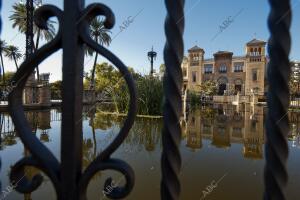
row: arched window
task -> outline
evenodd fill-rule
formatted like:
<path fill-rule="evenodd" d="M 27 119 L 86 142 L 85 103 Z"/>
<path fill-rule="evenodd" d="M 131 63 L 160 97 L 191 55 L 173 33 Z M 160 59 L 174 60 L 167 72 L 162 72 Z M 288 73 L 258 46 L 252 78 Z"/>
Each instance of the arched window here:
<path fill-rule="evenodd" d="M 257 48 L 255 48 L 254 51 L 254 56 L 257 56 L 258 52 Z"/>
<path fill-rule="evenodd" d="M 193 71 L 195 72 L 192 72 L 192 82 L 195 83 L 197 82 L 197 72 Z"/>
<path fill-rule="evenodd" d="M 219 72 L 222 73 L 227 73 L 227 66 L 224 64 L 222 64 L 219 69 Z"/>

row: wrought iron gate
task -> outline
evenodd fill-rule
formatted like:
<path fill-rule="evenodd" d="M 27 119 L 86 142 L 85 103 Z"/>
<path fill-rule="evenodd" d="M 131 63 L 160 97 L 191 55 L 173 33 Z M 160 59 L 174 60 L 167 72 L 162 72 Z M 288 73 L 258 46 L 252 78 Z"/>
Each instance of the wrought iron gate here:
<path fill-rule="evenodd" d="M 89 22 L 98 15 L 106 17 L 105 28 L 113 28 L 115 20 L 113 12 L 105 5 L 98 3 L 84 7 L 84 0 L 64 0 L 64 7 L 63 11 L 52 5 L 44 5 L 35 12 L 35 23 L 41 28 L 47 28 L 47 20 L 51 17 L 57 17 L 59 24 L 59 31 L 53 40 L 39 49 L 22 64 L 13 79 L 17 86 L 9 95 L 9 105 L 10 113 L 20 138 L 32 155 L 23 158 L 13 166 L 10 176 L 12 182 L 19 180 L 24 176 L 24 166 L 33 166 L 45 173 L 51 180 L 55 188 L 58 199 L 67 200 L 86 199 L 86 189 L 91 178 L 96 172 L 107 169 L 117 170 L 126 177 L 126 186 L 114 188 L 107 196 L 113 199 L 124 198 L 129 194 L 134 185 L 134 170 L 125 162 L 111 157 L 112 153 L 118 148 L 126 137 L 134 122 L 136 111 L 136 93 L 133 78 L 126 67 L 119 58 L 102 46 L 93 41 L 89 34 Z M 83 66 L 84 55 L 83 48 L 84 44 L 90 47 L 113 63 L 119 69 L 127 83 L 130 94 L 130 108 L 124 125 L 113 142 L 82 172 L 82 124 L 76 122 L 81 121 L 82 110 Z M 291 40 L 289 31 L 291 20 L 291 9 L 289 0 L 269 0 L 271 7 L 271 11 L 268 22 L 271 35 L 269 46 L 270 63 L 268 69 L 269 90 L 268 99 L 269 110 L 267 124 L 266 160 L 265 175 L 265 190 L 264 199 L 285 199 L 284 191 L 287 181 L 286 161 L 288 156 L 288 148 L 286 138 L 288 127 L 287 109 L 289 102 L 289 94 L 288 83 L 290 70 L 288 58 Z M 184 0 L 165 0 L 167 15 L 165 23 L 165 31 L 167 40 L 164 52 L 166 71 L 164 82 L 165 103 L 164 110 L 163 150 L 161 162 L 162 169 L 161 198 L 171 200 L 179 199 L 180 191 L 180 182 L 178 176 L 180 171 L 181 159 L 178 147 L 181 135 L 179 119 L 181 112 L 181 97 L 182 77 L 181 66 L 184 50 L 183 46 L 184 14 Z M 28 78 L 37 65 L 61 47 L 63 51 L 62 125 L 61 132 L 61 164 L 53 155 L 36 137 L 32 135 L 22 107 L 22 91 Z M 42 175 L 36 175 L 32 180 L 22 179 L 17 185 L 16 190 L 22 193 L 32 192 L 40 186 L 43 180 Z M 106 179 L 105 186 L 111 185 L 112 179 Z"/>

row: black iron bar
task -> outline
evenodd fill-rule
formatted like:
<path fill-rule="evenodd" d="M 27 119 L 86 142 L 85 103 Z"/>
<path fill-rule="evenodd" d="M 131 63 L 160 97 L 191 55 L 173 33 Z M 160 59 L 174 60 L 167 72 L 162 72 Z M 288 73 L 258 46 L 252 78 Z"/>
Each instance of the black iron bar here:
<path fill-rule="evenodd" d="M 62 104 L 61 149 L 61 173 L 62 199 L 67 200 L 75 200 L 80 198 L 79 191 L 77 187 L 77 183 L 82 172 L 82 122 L 81 124 L 82 116 L 83 71 L 84 61 L 84 55 L 83 42 L 79 39 L 78 20 L 80 19 L 80 15 L 84 7 L 84 0 L 65 0 L 64 5 L 62 35 L 63 61 L 63 65 L 62 100 L 63 98 Z"/>
<path fill-rule="evenodd" d="M 165 100 L 163 114 L 164 127 L 163 130 L 162 139 L 163 149 L 161 161 L 162 174 L 161 187 L 161 199 L 166 200 L 178 200 L 180 193 L 180 185 L 179 176 L 181 165 L 181 158 L 178 146 L 181 139 L 180 117 L 182 113 L 182 98 L 181 93 L 183 80 L 181 67 L 184 51 L 183 35 L 184 25 L 184 0 L 165 0 L 167 11 L 167 15 L 165 23 L 166 44 L 164 51 L 164 58 L 166 67 L 164 79 L 164 90 Z"/>
<path fill-rule="evenodd" d="M 268 23 L 271 35 L 269 41 L 268 49 L 270 60 L 267 71 L 269 85 L 268 98 L 268 112 L 266 126 L 266 139 L 265 150 L 266 162 L 264 175 L 265 187 L 264 200 L 282 200 L 286 199 L 284 191 L 288 180 L 288 175 L 286 167 L 286 163 L 288 156 L 288 148 L 287 137 L 289 130 L 288 110 L 289 104 L 289 81 L 291 70 L 289 60 L 289 56 L 291 44 L 290 28 L 291 22 L 291 11 L 290 0 L 269 0 L 271 7 L 271 12 L 269 16 Z"/>

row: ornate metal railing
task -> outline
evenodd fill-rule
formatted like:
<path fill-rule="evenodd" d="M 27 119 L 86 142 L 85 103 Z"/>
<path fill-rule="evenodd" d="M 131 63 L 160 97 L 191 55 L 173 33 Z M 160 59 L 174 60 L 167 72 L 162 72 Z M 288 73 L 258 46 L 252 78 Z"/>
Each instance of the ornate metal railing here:
<path fill-rule="evenodd" d="M 0 0 L 0 36 L 2 32 L 2 21 L 1 12 L 2 4 L 2 0 Z M 0 156 L 0 171 L 1 169 L 2 165 L 2 161 Z M 2 191 L 1 179 L 0 182 L 0 191 Z M 0 144 L 1 146 L 1 142 L 2 142 L 0 137 Z M 0 70 L 1 72 L 1 68 Z"/>
<path fill-rule="evenodd" d="M 114 188 L 107 196 L 111 198 L 122 198 L 128 195 L 132 189 L 134 184 L 134 173 L 132 169 L 128 164 L 121 160 L 111 158 L 111 154 L 118 148 L 126 137 L 134 122 L 136 111 L 136 93 L 133 79 L 126 66 L 113 54 L 105 48 L 97 44 L 90 36 L 89 29 L 89 25 L 92 19 L 99 15 L 105 16 L 105 27 L 109 29 L 113 27 L 115 22 L 114 15 L 108 7 L 100 3 L 91 5 L 84 9 L 84 0 L 64 0 L 64 12 L 52 5 L 45 5 L 39 8 L 35 13 L 35 23 L 41 28 L 47 28 L 47 20 L 51 17 L 57 17 L 59 24 L 59 29 L 55 38 L 27 58 L 22 64 L 12 80 L 18 86 L 9 94 L 9 110 L 19 136 L 31 155 L 23 158 L 12 167 L 10 178 L 11 182 L 18 182 L 16 190 L 23 193 L 29 193 L 35 190 L 41 185 L 43 178 L 40 174 L 35 176 L 29 181 L 24 174 L 24 166 L 34 166 L 46 174 L 52 182 L 55 188 L 58 199 L 68 200 L 86 199 L 86 192 L 88 184 L 93 175 L 99 171 L 109 169 L 118 171 L 124 175 L 126 180 L 125 186 Z M 82 172 L 82 123 L 78 123 L 82 118 L 82 104 L 84 44 L 88 46 L 106 58 L 116 66 L 122 74 L 128 86 L 130 96 L 129 111 L 125 122 L 118 135 L 110 145 Z M 27 78 L 31 75 L 35 68 L 45 59 L 62 47 L 63 53 L 62 113 L 61 144 L 61 164 L 55 157 L 31 132 L 30 127 L 25 117 L 24 110 L 22 104 L 22 92 L 25 86 Z M 111 186 L 112 181 L 111 177 L 105 181 L 105 187 Z"/>
<path fill-rule="evenodd" d="M 68 200 L 85 199 L 87 186 L 92 176 L 99 171 L 109 169 L 118 171 L 124 175 L 126 179 L 125 187 L 115 187 L 107 196 L 113 199 L 122 198 L 128 195 L 134 186 L 134 173 L 131 167 L 122 160 L 111 158 L 111 154 L 121 145 L 133 124 L 136 111 L 136 97 L 135 86 L 131 75 L 123 63 L 112 53 L 92 40 L 89 33 L 89 22 L 99 14 L 105 17 L 105 27 L 109 29 L 114 26 L 114 16 L 111 10 L 103 4 L 93 4 L 84 9 L 84 0 L 64 0 L 64 12 L 53 5 L 44 5 L 35 12 L 35 22 L 41 28 L 46 28 L 47 20 L 51 17 L 57 17 L 59 24 L 59 30 L 54 40 L 43 46 L 32 55 L 28 57 L 20 67 L 13 79 L 17 87 L 9 94 L 9 105 L 10 113 L 20 137 L 26 148 L 30 151 L 31 155 L 23 158 L 12 167 L 10 178 L 12 182 L 19 181 L 16 190 L 23 193 L 32 192 L 40 186 L 43 180 L 42 175 L 35 175 L 31 181 L 24 178 L 24 166 L 33 166 L 39 169 L 49 177 L 55 188 L 58 199 Z M 130 107 L 127 118 L 119 134 L 111 144 L 82 172 L 82 124 L 77 122 L 82 119 L 82 90 L 83 66 L 84 54 L 83 50 L 84 44 L 90 47 L 106 58 L 119 68 L 128 86 L 130 94 Z M 268 100 L 269 108 L 267 126 L 266 158 L 265 177 L 265 190 L 264 199 L 285 199 L 284 188 L 287 182 L 286 162 L 288 154 L 288 148 L 286 138 L 288 127 L 287 111 L 289 96 L 288 82 L 290 70 L 288 56 L 290 48 L 290 39 L 289 30 L 291 19 L 290 0 L 269 0 L 271 7 L 271 13 L 269 19 L 269 26 L 271 33 L 269 44 L 270 63 L 268 69 L 269 91 Z M 178 147 L 181 136 L 179 119 L 182 107 L 181 102 L 182 73 L 180 67 L 183 55 L 183 41 L 182 37 L 184 24 L 184 0 L 165 0 L 167 11 L 167 16 L 165 24 L 165 29 L 167 40 L 164 52 L 166 67 L 166 74 L 164 80 L 165 103 L 164 110 L 164 119 L 162 165 L 161 198 L 171 200 L 179 199 L 180 187 L 179 175 L 181 163 L 180 153 Z M 37 65 L 60 48 L 63 48 L 63 68 L 61 150 L 61 164 L 55 157 L 31 132 L 30 126 L 26 120 L 22 104 L 22 92 L 27 80 Z M 112 183 L 112 178 L 105 180 L 105 187 Z"/>

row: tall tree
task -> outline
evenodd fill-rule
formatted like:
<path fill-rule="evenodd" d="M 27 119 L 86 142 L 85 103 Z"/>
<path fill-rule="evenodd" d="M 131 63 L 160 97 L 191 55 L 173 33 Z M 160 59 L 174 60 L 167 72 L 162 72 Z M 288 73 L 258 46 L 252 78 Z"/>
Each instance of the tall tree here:
<path fill-rule="evenodd" d="M 9 59 L 14 61 L 15 63 L 16 68 L 18 71 L 18 65 L 17 61 L 22 58 L 22 54 L 20 52 L 19 48 L 15 46 L 11 45 L 9 45 L 5 50 L 5 57 L 6 55 Z"/>
<path fill-rule="evenodd" d="M 7 46 L 6 42 L 4 40 L 0 40 L 0 55 L 1 63 L 0 74 L 2 74 L 2 79 L 2 80 L 5 85 L 5 71 L 3 59 L 3 54 L 6 50 Z M 2 73 L 1 72 L 2 69 Z"/>
<path fill-rule="evenodd" d="M 91 22 L 90 27 L 90 32 L 91 36 L 98 44 L 102 45 L 106 45 L 108 46 L 110 44 L 112 39 L 111 38 L 110 34 L 111 32 L 107 29 L 104 26 L 104 21 L 99 18 L 96 18 Z M 95 85 L 95 73 L 97 62 L 98 57 L 98 53 L 96 51 L 94 63 L 92 71 L 90 86 L 90 89 L 94 89 Z M 92 49 L 88 48 L 87 49 L 87 54 L 91 56 L 92 56 L 94 52 Z"/>
<path fill-rule="evenodd" d="M 8 18 L 13 22 L 12 27 L 18 29 L 20 33 L 25 34 L 26 32 L 26 28 L 27 14 L 26 5 L 21 3 L 15 3 L 13 6 L 13 14 Z M 33 32 L 34 30 L 35 39 L 34 50 L 37 50 L 39 46 L 40 40 L 42 40 L 49 41 L 53 39 L 55 35 L 55 25 L 54 27 L 55 22 L 50 20 L 47 24 L 48 29 L 42 29 L 38 28 L 34 23 Z M 37 77 L 39 80 L 39 69 L 37 66 Z"/>

